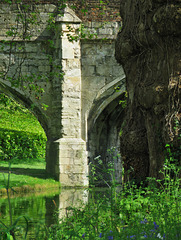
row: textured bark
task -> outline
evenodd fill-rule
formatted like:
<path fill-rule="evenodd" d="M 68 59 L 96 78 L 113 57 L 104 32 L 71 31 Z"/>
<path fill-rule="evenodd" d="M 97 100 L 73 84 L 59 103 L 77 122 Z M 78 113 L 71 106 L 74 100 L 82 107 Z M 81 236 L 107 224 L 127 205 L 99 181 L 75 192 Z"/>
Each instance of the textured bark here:
<path fill-rule="evenodd" d="M 121 0 L 121 7 L 120 11 L 123 21 L 123 27 L 117 38 L 116 47 L 116 58 L 119 63 L 123 65 L 125 72 L 127 81 L 128 101 L 127 115 L 125 120 L 126 124 L 123 129 L 123 133 L 121 139 L 121 151 L 125 164 L 125 169 L 128 170 L 132 166 L 134 170 L 132 176 L 139 181 L 143 179 L 147 176 L 160 177 L 159 171 L 162 167 L 164 162 L 164 152 L 166 143 L 172 142 L 175 148 L 179 148 L 180 143 L 178 137 L 180 130 L 178 126 L 174 129 L 174 120 L 180 122 L 181 112 L 180 113 L 181 90 L 181 0 L 172 0 L 168 1 L 162 0 Z"/>

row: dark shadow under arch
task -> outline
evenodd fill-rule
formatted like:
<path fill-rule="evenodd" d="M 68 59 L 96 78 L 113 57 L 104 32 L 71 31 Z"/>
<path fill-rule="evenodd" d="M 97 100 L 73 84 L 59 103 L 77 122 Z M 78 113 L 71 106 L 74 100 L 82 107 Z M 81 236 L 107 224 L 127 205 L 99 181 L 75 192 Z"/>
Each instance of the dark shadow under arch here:
<path fill-rule="evenodd" d="M 88 121 L 88 143 L 89 161 L 98 165 L 98 160 L 95 160 L 96 157 L 99 156 L 103 163 L 104 169 L 108 168 L 110 163 L 113 164 L 115 172 L 115 180 L 119 183 L 121 183 L 122 170 L 122 166 L 120 152 L 120 138 L 119 136 L 122 124 L 123 124 L 123 118 L 125 110 L 121 105 L 119 101 L 124 99 L 124 93 L 116 98 L 105 107 L 102 112 L 99 113 L 99 115 L 95 121 Z M 111 180 L 109 174 L 102 172 L 98 171 L 98 175 L 104 178 L 104 180 L 99 179 L 97 185 L 104 185 L 104 181 L 108 182 Z"/>

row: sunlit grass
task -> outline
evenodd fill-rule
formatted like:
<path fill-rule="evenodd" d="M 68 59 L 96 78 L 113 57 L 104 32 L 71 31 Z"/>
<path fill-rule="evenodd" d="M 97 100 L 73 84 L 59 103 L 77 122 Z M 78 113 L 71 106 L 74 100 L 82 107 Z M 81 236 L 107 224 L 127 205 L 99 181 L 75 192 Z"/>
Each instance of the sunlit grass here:
<path fill-rule="evenodd" d="M 42 178 L 38 177 L 35 177 L 21 174 L 17 174 L 11 173 L 10 176 L 10 180 L 9 187 L 13 193 L 24 193 L 31 192 L 44 191 L 50 189 L 57 189 L 57 191 L 60 187 L 60 183 L 51 178 L 48 177 L 44 171 L 42 171 L 38 173 L 41 174 L 42 174 Z M 6 194 L 6 189 L 8 182 L 8 173 L 1 173 L 0 176 L 0 195 L 3 194 L 3 195 Z"/>
<path fill-rule="evenodd" d="M 16 109 L 8 109 L 0 108 L 0 128 L 4 128 L 4 129 L 21 131 L 35 133 L 40 133 L 44 135 L 45 137 L 45 135 L 44 131 L 34 115 L 28 111 L 24 112 L 15 110 Z"/>
<path fill-rule="evenodd" d="M 45 169 L 46 165 L 45 164 L 45 159 L 29 159 L 25 161 L 22 161 L 18 159 L 14 159 L 16 160 L 11 161 L 11 168 L 15 168 L 30 169 L 35 169 L 33 168 L 40 169 Z M 1 161 L 0 163 L 0 167 L 4 167 L 8 168 L 9 166 L 9 162 L 7 161 Z"/>
<path fill-rule="evenodd" d="M 45 167 L 45 160 L 43 159 L 35 160 L 31 159 L 26 162 L 18 162 L 19 160 L 16 163 L 16 160 L 11 164 L 10 169 L 11 174 L 10 175 L 10 186 L 14 189 L 19 192 L 22 191 L 26 192 L 29 191 L 37 191 L 46 189 L 51 188 L 59 188 L 60 184 L 59 182 L 51 178 L 46 174 Z M 0 192 L 4 192 L 3 188 L 5 189 L 7 185 L 9 166 L 9 162 L 7 162 L 3 161 L 2 163 L 1 161 L 1 169 L 3 169 L 1 173 L 0 174 Z M 20 188 L 19 190 L 17 189 Z"/>
<path fill-rule="evenodd" d="M 28 132 L 35 133 L 44 134 L 42 135 L 46 137 L 43 129 L 36 117 L 34 116 L 32 112 L 23 106 L 12 99 L 3 94 L 0 94 L 0 128 L 3 128 L 8 130 L 12 130 Z"/>

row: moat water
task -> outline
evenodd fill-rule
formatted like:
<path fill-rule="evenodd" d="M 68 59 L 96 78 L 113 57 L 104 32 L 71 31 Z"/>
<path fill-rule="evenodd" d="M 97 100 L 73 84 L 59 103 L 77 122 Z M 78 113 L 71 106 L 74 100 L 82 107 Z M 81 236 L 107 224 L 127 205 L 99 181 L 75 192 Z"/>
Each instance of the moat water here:
<path fill-rule="evenodd" d="M 11 226 L 10 214 L 14 223 L 18 219 L 18 225 L 25 225 L 26 221 L 25 219 L 28 219 L 30 223 L 30 232 L 34 232 L 32 228 L 40 229 L 46 226 L 50 226 L 56 223 L 58 219 L 60 220 L 66 216 L 67 207 L 80 207 L 88 201 L 88 192 L 84 189 L 62 189 L 60 194 L 55 194 L 50 191 L 46 194 L 32 194 L 21 196 L 14 197 L 12 196 L 10 200 L 10 205 L 7 198 L 0 197 L 0 222 L 7 226 Z M 27 239 L 35 239 L 32 233 Z M 9 212 L 11 208 L 11 213 Z"/>

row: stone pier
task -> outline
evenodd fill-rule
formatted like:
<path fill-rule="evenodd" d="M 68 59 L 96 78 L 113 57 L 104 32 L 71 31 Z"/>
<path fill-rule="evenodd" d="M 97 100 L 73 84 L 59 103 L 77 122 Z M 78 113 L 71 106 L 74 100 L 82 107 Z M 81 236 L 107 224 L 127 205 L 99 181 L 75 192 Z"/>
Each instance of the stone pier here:
<path fill-rule="evenodd" d="M 31 39 L 25 41 L 17 34 L 16 38 L 7 35 L 7 31 L 13 26 L 15 27 L 15 21 L 18 10 L 18 4 L 11 5 L 0 4 L 0 70 L 2 74 L 0 76 L 0 90 L 23 104 L 32 111 L 37 118 L 44 129 L 47 136 L 46 163 L 46 167 L 47 173 L 53 176 L 61 182 L 62 186 L 87 186 L 89 173 L 88 164 L 91 161 L 99 154 L 106 164 L 107 159 L 112 161 L 107 154 L 107 149 L 115 149 L 119 153 L 119 134 L 121 127 L 121 117 L 124 112 L 118 102 L 123 98 L 125 90 L 125 78 L 123 70 L 121 66 L 117 64 L 114 55 L 114 49 L 115 39 L 120 27 L 119 22 L 105 22 L 104 24 L 95 21 L 91 22 L 82 21 L 68 5 L 64 10 L 64 14 L 56 14 L 56 8 L 58 7 L 53 4 L 45 4 L 35 5 L 39 14 L 39 22 L 29 30 L 32 34 Z M 23 79 L 33 81 L 39 88 L 43 88 L 44 93 L 40 97 L 31 91 L 31 84 L 26 80 L 23 84 Z M 115 162 L 117 171 L 117 180 L 121 179 L 121 159 L 119 156 Z M 55 25 L 55 29 L 50 29 L 50 15 L 54 16 Z M 80 30 L 84 24 L 84 38 L 81 38 Z M 16 81 L 20 79 L 22 84 L 17 86 Z M 76 39 L 72 41 L 75 35 Z M 44 105 L 47 106 L 45 110 Z"/>

